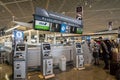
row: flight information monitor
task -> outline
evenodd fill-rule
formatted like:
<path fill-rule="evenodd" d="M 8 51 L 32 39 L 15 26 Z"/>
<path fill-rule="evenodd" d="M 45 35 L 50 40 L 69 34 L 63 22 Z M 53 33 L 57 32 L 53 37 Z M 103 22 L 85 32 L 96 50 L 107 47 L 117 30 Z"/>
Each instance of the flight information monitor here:
<path fill-rule="evenodd" d="M 83 30 L 83 28 L 79 27 L 75 27 L 71 26 L 70 29 L 70 33 L 78 34 L 82 34 Z"/>
<path fill-rule="evenodd" d="M 82 34 L 83 30 L 82 28 L 77 28 L 76 31 L 77 34 Z"/>
<path fill-rule="evenodd" d="M 70 26 L 70 33 L 75 33 L 76 31 L 76 27 Z"/>
<path fill-rule="evenodd" d="M 53 32 L 60 32 L 61 26 L 60 24 L 52 23 L 51 22 L 51 26 L 50 29 L 51 27 L 50 31 Z"/>

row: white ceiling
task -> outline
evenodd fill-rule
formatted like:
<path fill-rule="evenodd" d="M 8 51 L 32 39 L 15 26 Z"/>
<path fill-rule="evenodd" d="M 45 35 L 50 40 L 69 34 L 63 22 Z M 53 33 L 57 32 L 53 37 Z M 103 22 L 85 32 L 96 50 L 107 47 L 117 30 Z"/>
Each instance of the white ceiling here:
<path fill-rule="evenodd" d="M 11 27 L 11 21 L 13 20 L 13 16 L 14 16 L 14 20 L 19 21 L 25 22 L 29 22 L 29 21 L 33 20 L 33 16 L 35 7 L 39 7 L 49 10 L 47 11 L 52 11 L 60 13 L 64 13 L 65 15 L 70 16 L 75 18 L 76 15 L 75 8 L 79 5 L 83 6 L 84 12 L 83 18 L 84 24 L 84 33 L 93 32 L 99 31 L 102 30 L 108 29 L 108 22 L 111 21 L 113 22 L 113 27 L 111 28 L 116 28 L 120 26 L 120 0 L 0 0 L 0 28 L 7 27 Z"/>

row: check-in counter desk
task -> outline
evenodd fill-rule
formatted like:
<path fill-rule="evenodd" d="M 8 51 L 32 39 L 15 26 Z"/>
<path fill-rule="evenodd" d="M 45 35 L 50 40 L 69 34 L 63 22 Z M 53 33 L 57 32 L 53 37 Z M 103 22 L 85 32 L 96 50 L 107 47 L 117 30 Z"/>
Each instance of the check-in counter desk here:
<path fill-rule="evenodd" d="M 73 53 L 74 49 L 73 46 L 52 46 L 51 49 L 51 53 L 53 57 L 53 61 L 54 65 L 57 65 L 59 62 L 61 56 L 64 55 L 65 56 L 67 61 L 69 61 L 73 60 Z M 28 67 L 36 66 L 40 66 L 41 64 L 41 48 L 39 47 L 35 47 L 33 48 L 28 48 L 27 61 Z"/>

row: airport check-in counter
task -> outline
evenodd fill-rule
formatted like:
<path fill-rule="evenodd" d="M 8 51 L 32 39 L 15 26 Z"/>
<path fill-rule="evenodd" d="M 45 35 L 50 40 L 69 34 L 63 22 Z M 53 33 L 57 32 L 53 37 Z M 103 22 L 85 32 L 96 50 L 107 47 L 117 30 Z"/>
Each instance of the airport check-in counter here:
<path fill-rule="evenodd" d="M 60 56 L 64 55 L 66 57 L 66 61 L 72 61 L 73 59 L 73 55 L 74 51 L 73 46 L 52 46 L 51 51 L 51 53 L 53 57 L 53 63 L 54 65 L 58 65 L 59 63 Z M 27 62 L 27 66 L 30 67 L 34 67 L 41 66 L 41 50 L 40 46 L 38 47 L 28 48 L 28 53 L 27 58 L 28 58 Z"/>

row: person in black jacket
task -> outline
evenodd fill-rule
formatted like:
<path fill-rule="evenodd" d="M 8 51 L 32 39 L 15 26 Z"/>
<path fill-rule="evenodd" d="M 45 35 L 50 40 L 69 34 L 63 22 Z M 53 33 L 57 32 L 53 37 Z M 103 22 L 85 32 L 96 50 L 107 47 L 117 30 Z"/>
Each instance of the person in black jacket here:
<path fill-rule="evenodd" d="M 101 40 L 100 49 L 101 47 L 103 59 L 105 64 L 104 69 L 109 69 L 109 59 L 108 55 L 109 57 L 109 52 L 107 47 L 105 43 L 102 39 L 102 37 L 99 37 L 100 42 Z"/>
<path fill-rule="evenodd" d="M 111 42 L 109 41 L 111 40 L 106 40 L 104 41 L 108 49 L 109 53 L 109 59 L 112 60 L 112 50 L 113 46 Z"/>

